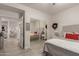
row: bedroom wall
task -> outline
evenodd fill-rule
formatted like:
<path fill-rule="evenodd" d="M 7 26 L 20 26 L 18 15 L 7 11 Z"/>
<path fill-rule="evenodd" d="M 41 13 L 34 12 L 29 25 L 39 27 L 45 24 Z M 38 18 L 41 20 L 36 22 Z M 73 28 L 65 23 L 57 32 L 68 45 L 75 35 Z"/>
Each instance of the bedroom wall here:
<path fill-rule="evenodd" d="M 48 34 L 48 38 L 53 38 L 54 32 L 55 32 L 52 28 L 51 26 L 53 22 L 57 22 L 59 25 L 58 24 L 58 29 L 56 31 L 60 33 L 61 33 L 62 30 L 64 26 L 74 25 L 78 25 L 79 23 L 79 5 L 76 6 L 71 8 L 70 8 L 61 12 L 57 14 L 54 14 L 52 18 L 49 22 L 48 24 L 50 24 L 49 27 L 51 29 L 48 30 L 49 36 Z M 70 28 L 70 30 L 71 30 L 71 29 Z"/>
<path fill-rule="evenodd" d="M 34 32 L 35 30 L 35 24 L 36 23 L 32 22 L 30 24 L 30 32 Z"/>
<path fill-rule="evenodd" d="M 19 18 L 19 14 L 14 12 L 11 12 L 6 10 L 0 9 L 0 16 L 10 17 L 15 18 L 19 19 L 17 18 Z"/>
<path fill-rule="evenodd" d="M 40 24 L 40 21 L 39 21 L 33 20 L 35 21 L 31 21 L 30 24 L 30 31 L 33 33 L 37 31 L 38 32 Z"/>

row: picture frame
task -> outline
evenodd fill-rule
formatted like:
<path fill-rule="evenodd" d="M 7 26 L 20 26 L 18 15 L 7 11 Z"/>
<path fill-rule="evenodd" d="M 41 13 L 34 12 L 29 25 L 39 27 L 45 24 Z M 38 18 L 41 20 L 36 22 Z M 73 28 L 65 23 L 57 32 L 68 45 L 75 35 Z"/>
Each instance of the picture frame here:
<path fill-rule="evenodd" d="M 53 23 L 52 26 L 52 27 L 55 31 L 58 27 L 58 23 Z"/>

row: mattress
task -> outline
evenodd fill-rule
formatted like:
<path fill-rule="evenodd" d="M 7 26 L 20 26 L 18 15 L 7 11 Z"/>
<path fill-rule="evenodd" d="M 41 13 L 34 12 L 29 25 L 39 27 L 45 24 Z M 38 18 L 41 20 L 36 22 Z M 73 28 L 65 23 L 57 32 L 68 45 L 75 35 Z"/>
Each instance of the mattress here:
<path fill-rule="evenodd" d="M 78 42 L 79 40 L 76 41 L 73 41 L 73 40 L 64 40 L 64 39 L 50 39 L 46 41 L 44 46 L 44 51 L 51 53 L 51 52 L 53 53 L 58 50 L 57 49 L 59 49 L 59 52 L 61 52 L 61 50 L 64 51 L 65 54 L 65 50 L 67 50 L 68 51 L 68 53 L 66 52 L 68 55 L 70 51 L 70 53 L 72 52 L 73 53 L 73 55 L 76 55 L 77 52 L 77 55 L 79 55 L 79 42 Z M 59 47 L 59 48 L 55 48 L 55 47 Z M 59 48 L 63 48 L 63 49 L 59 49 Z M 51 50 L 50 52 L 49 50 Z M 55 49 L 54 49 L 55 48 Z M 54 50 L 54 51 L 53 50 Z M 53 52 L 52 51 L 53 51 Z"/>
<path fill-rule="evenodd" d="M 31 42 L 33 40 L 38 40 L 39 39 L 39 35 L 31 35 L 30 38 Z"/>

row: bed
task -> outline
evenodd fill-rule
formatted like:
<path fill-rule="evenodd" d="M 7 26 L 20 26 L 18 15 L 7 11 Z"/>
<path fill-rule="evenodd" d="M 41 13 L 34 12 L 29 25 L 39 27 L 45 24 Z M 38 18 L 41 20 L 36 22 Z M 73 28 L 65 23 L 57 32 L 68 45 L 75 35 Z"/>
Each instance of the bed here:
<path fill-rule="evenodd" d="M 55 38 L 49 39 L 46 41 L 45 41 L 43 50 L 43 54 L 47 56 L 47 55 L 50 56 L 79 56 L 79 39 L 77 40 L 67 39 L 63 37 L 59 38 Z M 75 32 L 79 33 L 79 25 L 71 25 L 69 26 L 64 26 L 62 32 L 64 33 L 71 32 L 71 33 Z M 63 36 L 64 36 L 64 35 L 63 34 Z"/>
<path fill-rule="evenodd" d="M 74 41 L 76 42 L 68 40 L 56 39 L 50 39 L 46 41 L 44 45 L 43 53 L 46 55 L 53 56 L 51 55 L 56 56 L 79 56 L 79 45 L 78 41 Z"/>
<path fill-rule="evenodd" d="M 39 39 L 39 35 L 34 33 L 31 33 L 30 36 L 30 41 L 37 40 Z"/>

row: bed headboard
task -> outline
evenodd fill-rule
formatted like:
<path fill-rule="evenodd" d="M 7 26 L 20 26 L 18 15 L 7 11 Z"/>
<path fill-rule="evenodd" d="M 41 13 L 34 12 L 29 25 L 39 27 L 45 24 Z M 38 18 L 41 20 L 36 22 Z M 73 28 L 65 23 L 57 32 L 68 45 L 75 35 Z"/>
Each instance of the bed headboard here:
<path fill-rule="evenodd" d="M 60 37 L 64 37 L 66 32 L 67 34 L 68 32 L 73 33 L 79 33 L 79 24 L 77 25 L 73 25 L 63 26 L 62 31 L 60 35 Z"/>
<path fill-rule="evenodd" d="M 79 24 L 77 25 L 72 25 L 64 26 L 62 31 L 65 32 L 79 32 Z"/>

